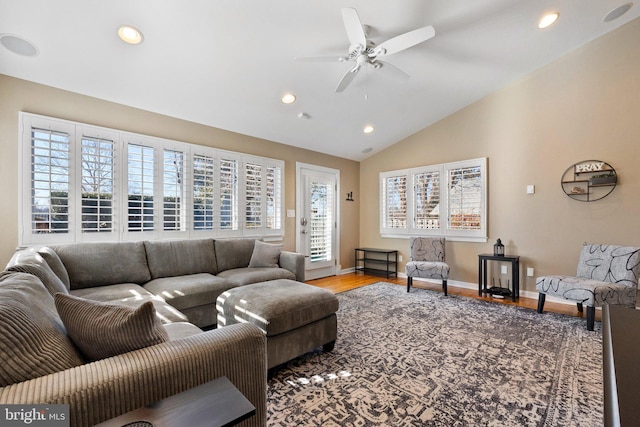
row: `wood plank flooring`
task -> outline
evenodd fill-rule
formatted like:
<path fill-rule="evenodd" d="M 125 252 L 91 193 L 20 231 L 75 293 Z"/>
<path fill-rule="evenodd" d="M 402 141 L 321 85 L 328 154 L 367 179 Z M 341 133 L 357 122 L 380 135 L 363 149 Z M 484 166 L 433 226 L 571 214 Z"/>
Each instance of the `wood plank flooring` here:
<path fill-rule="evenodd" d="M 353 273 L 306 281 L 306 283 L 327 289 L 335 293 L 343 292 L 380 281 L 384 281 L 402 286 L 406 288 L 406 278 L 394 278 L 386 279 L 385 277 L 373 276 L 357 273 Z M 490 301 L 497 303 L 521 306 L 535 310 L 537 309 L 537 300 L 529 298 L 521 297 L 514 303 L 510 298 L 498 299 L 487 296 L 479 297 L 476 289 L 470 289 L 457 287 L 448 285 L 448 293 L 452 295 L 457 295 Z M 586 310 L 582 313 L 578 312 L 576 304 L 562 304 L 551 302 L 545 302 L 544 311 L 554 312 L 586 318 Z M 438 292 L 442 292 L 441 285 L 414 280 L 414 287 L 419 288 L 432 290 Z M 596 309 L 596 320 L 601 321 L 601 311 Z"/>

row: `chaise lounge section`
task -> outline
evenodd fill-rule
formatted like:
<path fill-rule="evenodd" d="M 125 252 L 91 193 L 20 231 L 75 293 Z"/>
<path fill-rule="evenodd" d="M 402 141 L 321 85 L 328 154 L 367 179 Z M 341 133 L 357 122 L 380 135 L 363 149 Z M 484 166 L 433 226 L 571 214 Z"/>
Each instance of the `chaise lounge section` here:
<path fill-rule="evenodd" d="M 245 426 L 264 426 L 266 422 L 267 349 L 265 333 L 253 324 L 237 324 L 215 330 L 217 318 L 216 299 L 225 291 L 259 282 L 282 279 L 304 282 L 304 256 L 281 250 L 281 246 L 250 239 L 193 239 L 172 241 L 84 243 L 20 248 L 0 275 L 0 340 L 6 350 L 0 357 L 0 404 L 66 403 L 70 405 L 71 426 L 91 426 L 225 375 L 256 408 L 256 415 L 239 424 Z M 144 310 L 149 313 L 161 338 L 152 344 L 93 360 L 83 353 L 76 330 L 60 308 L 60 301 L 70 300 L 102 308 L 106 306 L 129 307 L 123 311 L 136 316 Z M 81 323 L 78 329 L 108 336 L 100 327 L 83 327 Z"/>

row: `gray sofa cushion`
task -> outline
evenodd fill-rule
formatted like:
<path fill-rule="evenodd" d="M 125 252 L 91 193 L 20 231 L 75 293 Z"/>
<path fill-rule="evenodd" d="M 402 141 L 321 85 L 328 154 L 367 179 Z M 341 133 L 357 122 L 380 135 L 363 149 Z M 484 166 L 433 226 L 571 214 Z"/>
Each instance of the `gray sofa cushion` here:
<path fill-rule="evenodd" d="M 102 242 L 100 243 L 80 243 L 52 246 L 65 266 L 69 276 L 71 289 L 76 289 L 108 285 L 119 283 L 145 283 L 151 279 L 145 249 L 143 242 Z"/>
<path fill-rule="evenodd" d="M 251 323 L 261 328 L 268 337 L 284 333 L 332 315 L 337 311 L 339 304 L 337 297 L 331 292 L 318 287 L 290 280 L 274 280 L 235 288 L 225 292 L 218 298 L 218 313 L 228 319 L 245 323 Z"/>
<path fill-rule="evenodd" d="M 169 341 L 173 341 L 179 339 L 188 337 L 202 333 L 203 331 L 199 328 L 193 324 L 188 322 L 177 322 L 164 325 L 164 327 L 168 334 Z"/>
<path fill-rule="evenodd" d="M 297 280 L 295 274 L 288 270 L 281 268 L 248 268 L 238 268 L 222 271 L 216 276 L 218 277 L 226 279 L 236 286 L 242 286 L 265 281 L 281 279 Z"/>
<path fill-rule="evenodd" d="M 148 291 L 138 284 L 128 283 L 124 283 L 122 284 L 116 284 L 91 288 L 84 288 L 71 291 L 72 295 L 83 298 L 88 299 L 105 302 L 116 301 L 120 301 L 125 302 L 131 300 L 136 300 L 140 301 L 146 297 L 155 297 L 152 293 Z"/>
<path fill-rule="evenodd" d="M 255 239 L 216 239 L 214 242 L 218 273 L 230 269 L 248 267 L 253 251 L 255 243 Z"/>
<path fill-rule="evenodd" d="M 18 253 L 13 259 L 15 263 L 7 268 L 8 271 L 22 272 L 32 274 L 38 277 L 52 296 L 59 292 L 67 294 L 68 291 L 65 285 L 53 271 L 43 257 L 37 252 L 31 249 L 27 249 Z"/>
<path fill-rule="evenodd" d="M 0 278 L 0 387 L 39 377 L 84 364 L 80 355 L 68 337 L 63 324 L 56 311 L 53 298 L 38 278 L 30 274 L 11 272 L 2 272 Z"/>
<path fill-rule="evenodd" d="M 224 291 L 237 286 L 230 281 L 207 273 L 201 273 L 176 277 L 167 277 L 152 280 L 144 285 L 144 289 L 162 298 L 168 303 L 179 310 L 209 304 L 214 304 L 218 296 Z"/>
<path fill-rule="evenodd" d="M 208 273 L 215 274 L 217 271 L 213 239 L 184 239 L 186 240 L 166 241 L 145 241 L 144 243 L 147 255 L 147 260 L 152 279 L 185 275 L 200 273 Z"/>
<path fill-rule="evenodd" d="M 55 305 L 70 337 L 85 357 L 89 360 L 94 361 L 121 354 L 168 341 L 169 337 L 167 332 L 157 317 L 152 302 L 148 301 L 136 308 L 129 307 L 117 304 L 112 304 L 89 300 L 59 293 L 55 297 Z"/>

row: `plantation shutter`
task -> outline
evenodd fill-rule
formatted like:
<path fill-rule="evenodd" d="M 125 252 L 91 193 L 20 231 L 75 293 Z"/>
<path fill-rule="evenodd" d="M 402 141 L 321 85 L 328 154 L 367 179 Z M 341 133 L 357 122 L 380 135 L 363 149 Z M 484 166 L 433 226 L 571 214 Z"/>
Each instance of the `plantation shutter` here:
<path fill-rule="evenodd" d="M 154 147 L 135 144 L 128 144 L 128 205 L 127 209 L 128 215 L 128 223 L 127 228 L 129 232 L 135 232 L 150 231 L 154 230 Z"/>
<path fill-rule="evenodd" d="M 311 207 L 309 225 L 310 240 L 309 244 L 310 256 L 310 262 L 330 261 L 332 258 L 332 240 L 334 221 L 332 217 L 334 196 L 332 183 L 312 180 L 310 185 L 311 199 Z"/>
<path fill-rule="evenodd" d="M 70 161 L 70 138 L 69 133 L 31 127 L 31 230 L 31 234 L 54 233 L 70 233 L 69 217 Z"/>
<path fill-rule="evenodd" d="M 184 207 L 183 205 L 184 185 L 183 175 L 184 177 L 184 153 L 176 150 L 164 149 L 163 154 L 163 231 L 184 231 L 186 227 L 183 216 Z"/>
<path fill-rule="evenodd" d="M 219 181 L 219 185 L 220 191 L 218 212 L 219 210 L 219 226 L 221 230 L 238 230 L 238 218 L 237 214 L 238 198 L 238 161 L 234 159 L 223 158 L 220 160 Z"/>
<path fill-rule="evenodd" d="M 440 228 L 440 171 L 429 171 L 417 173 L 413 175 L 414 183 L 414 228 L 423 230 Z"/>
<path fill-rule="evenodd" d="M 383 228 L 388 229 L 406 229 L 407 225 L 407 174 L 383 177 L 382 217 L 383 219 Z"/>
<path fill-rule="evenodd" d="M 247 162 L 245 165 L 245 228 L 250 229 L 258 229 L 262 227 L 262 166 L 258 164 Z"/>
<path fill-rule="evenodd" d="M 215 172 L 215 159 L 211 156 L 196 154 L 193 158 L 193 230 L 214 230 L 214 194 Z"/>
<path fill-rule="evenodd" d="M 115 146 L 113 140 L 83 135 L 81 141 L 81 233 L 93 233 L 98 232 L 102 233 L 115 231 L 114 186 L 114 150 Z"/>
<path fill-rule="evenodd" d="M 482 183 L 481 168 L 478 166 L 462 167 L 448 170 L 448 229 L 453 230 L 480 230 L 482 227 L 482 213 L 483 209 L 482 202 Z"/>
<path fill-rule="evenodd" d="M 265 225 L 267 230 L 282 230 L 282 168 L 277 166 L 270 166 L 266 168 L 266 223 Z"/>

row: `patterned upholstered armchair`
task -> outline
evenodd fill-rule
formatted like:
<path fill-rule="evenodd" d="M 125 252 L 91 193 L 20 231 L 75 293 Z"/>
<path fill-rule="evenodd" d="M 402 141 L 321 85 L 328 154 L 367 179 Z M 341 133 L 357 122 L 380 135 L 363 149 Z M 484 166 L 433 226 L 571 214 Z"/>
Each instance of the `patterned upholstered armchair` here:
<path fill-rule="evenodd" d="M 410 250 L 411 260 L 406 264 L 405 269 L 407 277 L 407 292 L 409 292 L 413 282 L 413 277 L 435 279 L 442 280 L 442 285 L 445 297 L 447 294 L 447 281 L 449 273 L 449 267 L 445 262 L 445 238 L 425 238 L 415 237 L 410 239 Z"/>
<path fill-rule="evenodd" d="M 583 312 L 583 306 L 587 306 L 587 330 L 594 330 L 595 308 L 607 304 L 624 305 L 634 307 L 636 303 L 636 294 L 640 272 L 640 247 L 625 247 L 613 245 L 591 244 L 585 243 L 580 254 L 576 276 L 545 276 L 536 278 L 536 288 L 539 294 L 537 313 L 542 313 L 546 295 L 558 296 L 576 302 L 579 311 Z"/>

